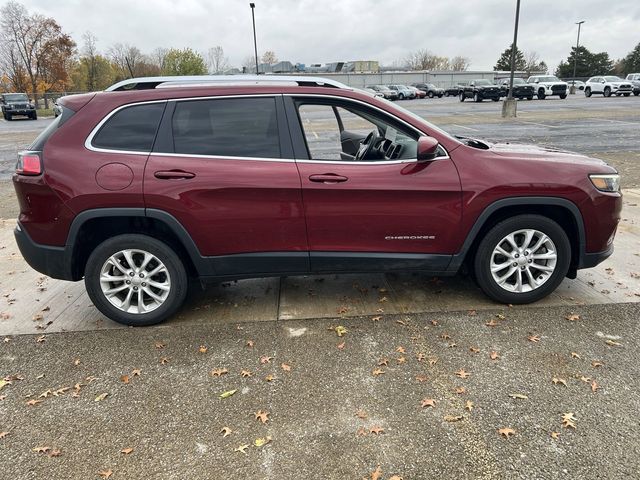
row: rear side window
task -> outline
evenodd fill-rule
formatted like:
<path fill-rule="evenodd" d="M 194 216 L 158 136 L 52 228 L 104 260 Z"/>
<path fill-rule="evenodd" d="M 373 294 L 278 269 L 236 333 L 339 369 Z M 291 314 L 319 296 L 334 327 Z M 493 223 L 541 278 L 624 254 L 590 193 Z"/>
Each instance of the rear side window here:
<path fill-rule="evenodd" d="M 118 111 L 109 118 L 93 138 L 92 145 L 97 148 L 115 150 L 149 152 L 151 151 L 158 127 L 165 107 L 165 102 L 130 106 Z"/>
<path fill-rule="evenodd" d="M 275 98 L 259 97 L 257 98 L 210 99 L 177 102 L 172 120 L 172 127 L 175 153 L 218 156 L 276 158 L 281 157 Z"/>

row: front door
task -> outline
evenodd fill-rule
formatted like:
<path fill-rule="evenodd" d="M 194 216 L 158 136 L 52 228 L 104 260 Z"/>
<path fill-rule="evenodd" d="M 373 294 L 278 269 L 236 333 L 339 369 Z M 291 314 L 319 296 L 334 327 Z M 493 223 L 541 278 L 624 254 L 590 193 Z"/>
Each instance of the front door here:
<path fill-rule="evenodd" d="M 232 98 L 194 99 L 169 102 L 154 147 L 145 168 L 144 198 L 147 209 L 157 209 L 171 214 L 185 227 L 201 254 L 211 264 L 211 273 L 217 275 L 233 275 L 271 273 L 304 272 L 308 270 L 307 243 L 299 176 L 293 156 L 281 95 Z"/>
<path fill-rule="evenodd" d="M 417 142 L 420 132 L 379 110 L 348 99 L 331 99 L 310 96 L 306 97 L 285 97 L 294 143 L 297 147 L 296 158 L 301 178 L 312 271 L 402 269 L 413 268 L 443 272 L 458 246 L 451 240 L 457 235 L 461 218 L 461 187 L 457 170 L 443 148 L 435 161 L 417 162 Z"/>

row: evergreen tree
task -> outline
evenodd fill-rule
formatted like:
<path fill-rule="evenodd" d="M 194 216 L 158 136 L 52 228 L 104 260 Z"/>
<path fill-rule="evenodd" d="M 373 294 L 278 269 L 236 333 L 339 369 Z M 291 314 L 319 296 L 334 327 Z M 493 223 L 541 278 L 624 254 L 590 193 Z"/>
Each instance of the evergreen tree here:
<path fill-rule="evenodd" d="M 640 43 L 638 43 L 632 51 L 624 58 L 622 62 L 624 71 L 625 74 L 634 73 L 640 72 Z"/>
<path fill-rule="evenodd" d="M 572 47 L 571 52 L 566 61 L 562 61 L 555 72 L 558 77 L 573 78 L 574 61 L 577 57 L 576 68 L 576 77 L 582 77 L 586 78 L 596 75 L 607 75 L 613 73 L 614 69 L 614 62 L 610 59 L 609 54 L 605 52 L 597 53 L 593 53 L 583 46 L 579 46 L 576 54 L 576 48 Z"/>
<path fill-rule="evenodd" d="M 504 51 L 498 60 L 494 67 L 494 71 L 504 71 L 511 70 L 511 59 L 512 45 Z M 515 63 L 515 70 L 525 70 L 527 63 L 524 55 L 522 51 L 516 46 Z"/>

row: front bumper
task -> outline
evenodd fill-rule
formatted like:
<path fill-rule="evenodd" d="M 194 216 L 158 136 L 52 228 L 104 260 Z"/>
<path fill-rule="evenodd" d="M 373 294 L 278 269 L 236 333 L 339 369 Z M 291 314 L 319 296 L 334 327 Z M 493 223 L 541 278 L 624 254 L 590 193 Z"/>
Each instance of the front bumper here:
<path fill-rule="evenodd" d="M 73 275 L 71 269 L 71 250 L 65 247 L 57 247 L 39 244 L 32 240 L 19 222 L 14 232 L 16 242 L 22 255 L 29 265 L 35 270 L 43 274 L 53 278 L 65 280 L 77 280 Z"/>
<path fill-rule="evenodd" d="M 580 263 L 578 266 L 578 269 L 582 269 L 591 268 L 596 266 L 604 261 L 612 255 L 614 251 L 614 247 L 613 242 L 607 249 L 601 252 L 591 253 L 586 252 L 582 255 Z"/>

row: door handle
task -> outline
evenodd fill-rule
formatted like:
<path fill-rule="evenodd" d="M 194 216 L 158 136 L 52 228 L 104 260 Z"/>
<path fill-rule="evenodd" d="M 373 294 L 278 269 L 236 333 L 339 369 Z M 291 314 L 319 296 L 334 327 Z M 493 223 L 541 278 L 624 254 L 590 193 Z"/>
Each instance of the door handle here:
<path fill-rule="evenodd" d="M 348 181 L 348 177 L 343 176 L 331 173 L 325 174 L 317 174 L 309 176 L 309 180 L 313 182 L 319 183 L 332 184 L 344 182 Z"/>
<path fill-rule="evenodd" d="M 196 176 L 194 173 L 181 170 L 171 170 L 167 171 L 157 171 L 153 174 L 156 178 L 165 180 L 176 179 L 190 179 Z"/>

